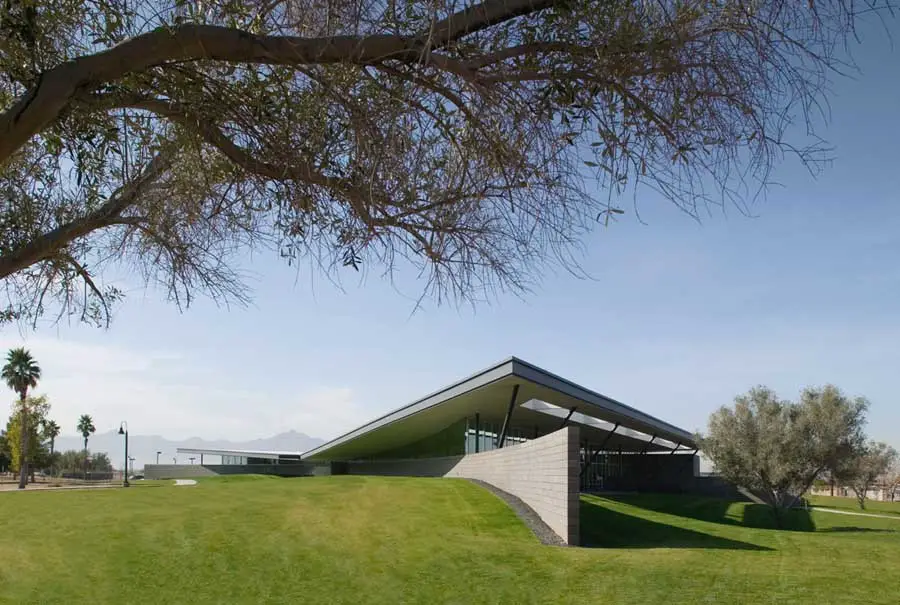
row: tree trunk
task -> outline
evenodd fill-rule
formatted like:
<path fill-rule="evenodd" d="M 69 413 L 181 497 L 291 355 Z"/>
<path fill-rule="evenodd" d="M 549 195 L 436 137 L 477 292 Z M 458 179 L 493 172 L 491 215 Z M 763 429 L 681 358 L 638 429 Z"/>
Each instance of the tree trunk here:
<path fill-rule="evenodd" d="M 860 510 L 865 510 L 865 502 L 867 494 L 868 488 L 869 487 L 865 486 L 861 489 L 854 488 L 857 498 Z"/>
<path fill-rule="evenodd" d="M 835 484 L 835 480 L 832 476 L 830 483 L 830 497 L 834 497 Z"/>
<path fill-rule="evenodd" d="M 27 418 L 28 412 L 26 402 L 26 393 L 20 394 L 21 409 L 21 424 L 20 428 L 21 432 L 20 441 L 20 473 L 18 489 L 25 489 L 27 484 L 28 474 L 28 464 L 27 460 L 28 444 L 28 429 Z"/>

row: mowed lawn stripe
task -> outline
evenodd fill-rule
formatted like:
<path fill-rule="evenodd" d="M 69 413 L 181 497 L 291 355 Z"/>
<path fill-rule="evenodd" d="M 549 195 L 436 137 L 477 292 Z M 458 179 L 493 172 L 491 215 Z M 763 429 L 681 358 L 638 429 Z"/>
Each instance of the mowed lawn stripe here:
<path fill-rule="evenodd" d="M 684 496 L 647 495 L 617 498 L 583 497 L 581 522 L 585 542 L 594 547 L 568 548 L 542 546 L 500 498 L 465 480 L 341 476 L 316 478 L 233 477 L 202 480 L 194 487 L 144 483 L 128 490 L 0 494 L 0 601 L 11 603 L 536 603 L 784 603 L 896 603 L 897 558 L 900 548 L 896 521 L 800 511 L 785 521 L 791 529 L 777 530 L 770 514 L 756 505 Z"/>

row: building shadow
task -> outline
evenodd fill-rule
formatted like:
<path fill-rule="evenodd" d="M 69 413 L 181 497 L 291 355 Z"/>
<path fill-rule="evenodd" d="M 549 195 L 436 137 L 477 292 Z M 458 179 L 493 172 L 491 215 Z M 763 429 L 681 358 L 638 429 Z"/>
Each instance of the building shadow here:
<path fill-rule="evenodd" d="M 809 510 L 793 509 L 782 512 L 780 518 L 776 517 L 771 507 L 761 504 L 744 502 L 742 507 L 732 508 L 734 500 L 715 498 L 702 498 L 678 494 L 636 494 L 603 496 L 608 499 L 644 509 L 703 521 L 756 529 L 768 529 L 788 531 L 813 532 L 817 529 Z"/>
<path fill-rule="evenodd" d="M 589 501 L 580 500 L 580 538 L 581 546 L 589 548 L 690 548 L 771 551 L 771 548 L 712 535 L 622 513 Z"/>

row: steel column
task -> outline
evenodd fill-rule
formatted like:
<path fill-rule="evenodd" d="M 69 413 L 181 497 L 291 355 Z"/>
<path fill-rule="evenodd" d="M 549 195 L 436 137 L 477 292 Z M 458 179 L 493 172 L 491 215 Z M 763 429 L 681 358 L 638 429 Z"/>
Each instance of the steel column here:
<path fill-rule="evenodd" d="M 641 454 L 646 454 L 651 444 L 655 441 L 657 435 L 653 434 L 650 441 L 646 443 L 646 444 L 641 452 Z"/>
<path fill-rule="evenodd" d="M 503 448 L 510 425 L 510 422 L 513 410 L 515 406 L 519 388 L 519 384 L 514 385 L 508 408 L 498 441 L 498 449 Z"/>
<path fill-rule="evenodd" d="M 574 405 L 569 411 L 567 415 L 562 422 L 559 428 L 559 430 L 565 428 L 569 420 L 577 408 Z"/>
<path fill-rule="evenodd" d="M 606 444 L 611 438 L 620 425 L 619 423 L 616 423 L 611 431 L 609 432 L 604 440 L 598 448 L 592 455 L 588 456 L 588 452 L 586 450 L 586 460 L 580 472 L 580 477 L 584 474 L 596 457 Z"/>
<path fill-rule="evenodd" d="M 480 450 L 480 414 L 476 412 L 474 421 L 475 427 L 475 453 L 478 453 Z"/>
<path fill-rule="evenodd" d="M 677 451 L 681 444 L 680 442 L 677 442 L 675 446 L 670 453 L 670 455 L 674 454 Z"/>

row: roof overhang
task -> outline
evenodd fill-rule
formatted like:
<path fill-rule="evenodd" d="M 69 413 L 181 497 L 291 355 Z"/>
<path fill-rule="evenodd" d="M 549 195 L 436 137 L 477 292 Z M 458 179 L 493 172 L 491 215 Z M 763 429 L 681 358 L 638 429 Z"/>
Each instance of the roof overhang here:
<path fill-rule="evenodd" d="M 517 358 L 513 357 L 370 422 L 329 442 L 304 453 L 302 459 L 335 460 L 348 460 L 368 457 L 424 438 L 461 419 L 478 414 L 482 422 L 503 423 L 515 384 L 519 387 L 512 422 L 513 426 L 533 428 L 542 435 L 561 428 L 564 416 L 574 408 L 577 415 L 568 421 L 580 427 L 582 440 L 594 443 L 604 442 L 604 449 L 630 451 L 672 451 L 678 445 L 692 449 L 697 447 L 691 433 L 626 405 L 585 388 Z M 616 432 L 610 436 L 610 431 L 618 424 Z"/>
<path fill-rule="evenodd" d="M 276 459 L 282 457 L 296 457 L 300 456 L 300 452 L 294 451 L 249 450 L 227 449 L 203 448 L 195 448 L 179 447 L 175 450 L 178 454 L 182 454 L 239 456 L 261 458 Z"/>

